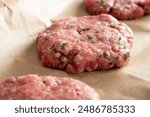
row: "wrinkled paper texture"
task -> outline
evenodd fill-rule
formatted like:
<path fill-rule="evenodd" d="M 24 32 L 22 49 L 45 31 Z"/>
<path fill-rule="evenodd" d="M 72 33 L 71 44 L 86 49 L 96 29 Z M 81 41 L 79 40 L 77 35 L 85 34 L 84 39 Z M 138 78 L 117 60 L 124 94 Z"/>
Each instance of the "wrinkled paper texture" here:
<path fill-rule="evenodd" d="M 86 72 L 78 74 L 68 74 L 64 71 L 43 67 L 37 55 L 36 50 L 36 46 L 35 42 L 37 34 L 51 24 L 50 19 L 56 19 L 63 18 L 69 16 L 82 16 L 88 14 L 84 11 L 83 0 L 0 0 L 0 80 L 3 80 L 9 76 L 13 76 L 31 74 L 45 75 L 62 76 L 71 77 L 82 81 L 86 83 L 95 89 L 100 95 L 101 99 L 150 99 L 150 16 L 146 16 L 142 18 L 136 20 L 128 21 L 123 21 L 126 23 L 133 29 L 135 37 L 130 59 L 127 65 L 119 69 L 115 69 L 103 71 Z"/>

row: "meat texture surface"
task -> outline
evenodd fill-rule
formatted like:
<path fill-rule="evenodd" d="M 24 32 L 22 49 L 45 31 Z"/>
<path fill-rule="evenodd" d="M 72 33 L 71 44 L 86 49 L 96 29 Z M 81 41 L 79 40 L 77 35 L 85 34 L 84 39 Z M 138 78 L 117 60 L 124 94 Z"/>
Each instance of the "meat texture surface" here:
<path fill-rule="evenodd" d="M 14 77 L 10 77 L 8 78 L 0 84 L 0 100 L 95 100 L 100 99 L 99 96 L 94 89 L 84 83 L 80 81 L 63 77 L 45 76 L 39 76 L 35 75 L 31 74 L 33 75 L 29 75 Z"/>
<path fill-rule="evenodd" d="M 114 67 L 122 67 L 128 61 L 129 55 L 133 42 L 133 33 L 131 29 L 125 24 L 119 21 L 115 18 L 107 14 L 102 14 L 97 16 L 85 16 L 77 18 L 75 17 L 71 17 L 53 22 L 51 26 L 47 28 L 43 31 L 38 34 L 37 39 L 37 51 L 40 58 L 43 64 L 48 67 L 52 68 L 65 70 L 69 73 L 80 73 L 86 71 L 103 70 L 110 69 Z"/>
<path fill-rule="evenodd" d="M 145 15 L 150 14 L 150 0 L 84 0 L 84 2 L 85 8 L 88 13 L 92 15 L 97 15 L 102 13 L 106 13 L 110 14 L 118 19 L 122 20 L 133 19 L 139 18 Z"/>

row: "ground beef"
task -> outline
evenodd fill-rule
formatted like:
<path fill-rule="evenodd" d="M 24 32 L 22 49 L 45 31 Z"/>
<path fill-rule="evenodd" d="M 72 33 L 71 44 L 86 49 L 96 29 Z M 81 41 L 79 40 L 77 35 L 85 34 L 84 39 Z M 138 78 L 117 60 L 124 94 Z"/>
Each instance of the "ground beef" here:
<path fill-rule="evenodd" d="M 133 33 L 129 27 L 125 24 L 119 21 L 113 17 L 106 14 L 102 14 L 97 16 L 86 16 L 78 18 L 74 17 L 63 19 L 53 22 L 53 24 L 42 32 L 38 34 L 37 41 L 37 51 L 43 64 L 51 68 L 61 69 L 66 71 L 69 73 L 80 73 L 84 71 L 88 71 L 101 70 L 109 69 L 115 67 L 120 67 L 124 65 L 127 61 L 129 57 L 129 53 L 132 46 L 133 40 Z"/>
<path fill-rule="evenodd" d="M 63 77 L 46 76 L 28 75 L 24 75 L 26 76 L 10 77 L 8 78 L 0 84 L 0 99 L 3 100 L 85 100 L 89 99 L 90 100 L 95 99 L 99 99 L 99 97 L 95 90 L 84 83 L 80 81 Z"/>
<path fill-rule="evenodd" d="M 92 15 L 97 15 L 103 13 L 107 13 L 112 15 L 118 19 L 124 20 L 131 19 L 135 19 L 141 17 L 145 15 L 150 14 L 150 0 L 84 0 L 85 7 L 88 13 Z"/>

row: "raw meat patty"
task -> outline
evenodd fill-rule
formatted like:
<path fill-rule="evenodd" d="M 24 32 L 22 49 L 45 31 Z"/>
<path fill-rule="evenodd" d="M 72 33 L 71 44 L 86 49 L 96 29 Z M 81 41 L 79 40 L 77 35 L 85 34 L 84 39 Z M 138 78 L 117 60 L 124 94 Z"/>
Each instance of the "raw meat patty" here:
<path fill-rule="evenodd" d="M 147 14 L 150 14 L 150 0 L 84 0 L 85 7 L 88 13 L 92 15 L 97 15 L 103 13 L 107 13 L 112 15 L 118 19 L 124 20 L 131 19 L 135 19 L 143 16 Z"/>
<path fill-rule="evenodd" d="M 46 76 L 28 75 L 24 75 L 26 76 L 10 77 L 5 80 L 5 81 L 0 84 L 0 99 L 3 100 L 80 100 L 95 99 L 99 99 L 99 97 L 95 90 L 90 87 L 82 82 L 80 82 L 80 81 L 62 77 Z"/>
<path fill-rule="evenodd" d="M 125 24 L 119 21 L 113 17 L 109 15 L 105 14 L 102 14 L 98 16 L 86 16 L 78 18 L 72 17 L 53 22 L 53 24 L 42 32 L 38 34 L 37 41 L 37 51 L 41 59 L 43 64 L 48 67 L 53 68 L 61 69 L 65 70 L 69 73 L 80 73 L 84 71 L 88 71 L 101 70 L 109 69 L 115 67 L 120 67 L 124 65 L 128 59 L 130 50 L 132 46 L 133 37 L 133 33 L 129 27 Z"/>

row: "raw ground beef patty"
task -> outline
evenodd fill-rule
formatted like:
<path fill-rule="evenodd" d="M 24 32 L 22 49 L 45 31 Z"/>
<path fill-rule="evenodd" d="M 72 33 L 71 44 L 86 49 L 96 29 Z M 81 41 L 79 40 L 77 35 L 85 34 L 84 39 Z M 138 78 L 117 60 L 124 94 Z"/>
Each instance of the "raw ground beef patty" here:
<path fill-rule="evenodd" d="M 103 70 L 108 69 L 115 67 L 120 67 L 124 65 L 128 59 L 130 50 L 132 46 L 133 38 L 133 33 L 129 27 L 125 24 L 118 21 L 118 20 L 111 16 L 106 14 L 102 14 L 98 16 L 86 16 L 78 18 L 72 17 L 60 20 L 53 22 L 51 26 L 47 28 L 42 32 L 38 34 L 37 41 L 37 51 L 44 65 L 49 67 L 52 68 L 62 69 L 67 71 L 69 73 L 79 73 L 85 71 Z"/>
<path fill-rule="evenodd" d="M 28 75 L 24 75 L 26 76 L 10 77 L 8 78 L 0 84 L 0 99 L 2 100 L 6 99 L 4 100 L 76 100 L 99 99 L 99 97 L 95 90 L 84 83 L 77 80 L 62 77 L 46 76 Z"/>
<path fill-rule="evenodd" d="M 103 13 L 107 13 L 112 15 L 118 19 L 124 20 L 129 19 L 135 19 L 141 17 L 145 15 L 150 14 L 150 0 L 84 0 L 85 7 L 88 13 L 92 15 L 97 15 Z"/>

